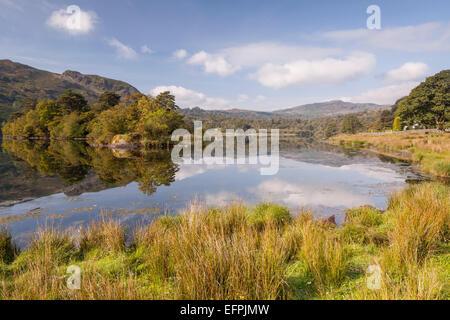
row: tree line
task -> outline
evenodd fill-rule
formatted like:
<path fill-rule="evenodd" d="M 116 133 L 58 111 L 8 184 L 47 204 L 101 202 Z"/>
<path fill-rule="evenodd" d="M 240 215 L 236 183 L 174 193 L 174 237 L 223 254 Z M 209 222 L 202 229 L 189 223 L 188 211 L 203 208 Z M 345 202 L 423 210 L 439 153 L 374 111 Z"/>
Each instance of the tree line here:
<path fill-rule="evenodd" d="M 55 101 L 45 100 L 34 104 L 28 100 L 28 104 L 22 112 L 13 114 L 7 123 L 3 125 L 2 130 L 4 136 L 29 138 L 38 137 L 57 139 L 90 138 L 100 144 L 110 144 L 115 135 L 128 135 L 131 143 L 145 143 L 149 141 L 170 139 L 171 133 L 184 124 L 183 116 L 178 112 L 179 108 L 175 103 L 175 97 L 168 92 L 162 93 L 155 97 L 148 95 L 139 94 L 125 97 L 122 102 L 120 96 L 112 92 L 105 92 L 100 95 L 96 103 L 89 105 L 84 96 L 72 90 L 68 90 Z"/>

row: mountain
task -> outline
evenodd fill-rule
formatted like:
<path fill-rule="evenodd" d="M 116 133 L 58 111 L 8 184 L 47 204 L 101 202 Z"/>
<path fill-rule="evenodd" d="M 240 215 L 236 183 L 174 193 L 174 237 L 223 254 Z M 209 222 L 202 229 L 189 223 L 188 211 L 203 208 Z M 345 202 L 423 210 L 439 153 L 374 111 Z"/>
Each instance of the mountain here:
<path fill-rule="evenodd" d="M 203 119 L 209 116 L 217 116 L 229 118 L 254 119 L 270 119 L 274 118 L 273 113 L 269 112 L 262 112 L 247 110 L 236 109 L 224 110 L 206 110 L 196 107 L 191 109 L 189 108 L 181 109 L 180 113 L 187 117 L 191 119 Z"/>
<path fill-rule="evenodd" d="M 84 95 L 90 103 L 94 102 L 103 91 L 113 91 L 123 96 L 139 93 L 137 89 L 125 82 L 106 78 L 96 75 L 85 75 L 78 72 L 69 70 L 59 74 L 37 69 L 29 66 L 7 60 L 0 60 L 0 124 L 7 119 L 10 114 L 21 109 L 22 103 L 26 98 L 33 98 L 37 100 L 48 99 L 55 99 L 67 89 L 71 89 Z M 246 119 L 300 118 L 317 118 L 341 115 L 351 113 L 356 113 L 371 110 L 376 111 L 390 108 L 385 106 L 368 103 L 360 104 L 341 101 L 337 100 L 326 102 L 309 104 L 271 112 L 264 112 L 238 109 L 222 110 L 205 110 L 197 107 L 190 109 L 182 109 L 181 113 L 191 119 L 201 119 L 209 116 Z"/>
<path fill-rule="evenodd" d="M 102 91 L 113 91 L 123 96 L 139 93 L 137 89 L 125 82 L 106 78 L 95 75 L 85 75 L 75 71 L 66 71 L 62 74 L 54 73 L 38 69 L 8 60 L 0 60 L 0 124 L 7 119 L 10 114 L 20 110 L 22 101 L 27 98 L 32 98 L 37 100 L 48 99 L 55 99 L 66 90 L 70 89 L 83 94 L 90 103 L 93 103 Z"/>
<path fill-rule="evenodd" d="M 385 105 L 379 105 L 371 103 L 356 103 L 346 102 L 339 100 L 332 101 L 302 105 L 287 109 L 275 111 L 274 113 L 281 115 L 292 116 L 300 116 L 303 118 L 314 118 L 343 115 L 341 114 L 355 113 L 370 110 L 382 110 L 387 109 L 391 106 Z"/>
<path fill-rule="evenodd" d="M 191 119 L 200 119 L 205 118 L 208 116 L 218 116 L 231 118 L 252 119 L 263 119 L 286 118 L 300 118 L 307 119 L 328 117 L 332 117 L 352 113 L 358 113 L 366 111 L 377 111 L 391 108 L 387 105 L 380 105 L 369 103 L 353 103 L 337 100 L 333 101 L 303 105 L 287 109 L 284 109 L 271 112 L 262 112 L 247 110 L 236 109 L 224 110 L 205 110 L 197 107 L 190 109 L 182 109 L 181 113 Z"/>

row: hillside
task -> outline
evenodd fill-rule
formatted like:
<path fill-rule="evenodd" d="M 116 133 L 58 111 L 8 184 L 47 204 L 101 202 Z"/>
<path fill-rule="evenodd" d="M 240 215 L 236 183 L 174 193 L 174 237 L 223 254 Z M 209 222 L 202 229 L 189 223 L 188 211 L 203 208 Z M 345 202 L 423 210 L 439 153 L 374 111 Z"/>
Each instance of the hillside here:
<path fill-rule="evenodd" d="M 303 105 L 287 109 L 276 111 L 273 113 L 286 116 L 300 116 L 303 118 L 314 118 L 334 116 L 371 110 L 382 110 L 387 109 L 391 106 L 379 105 L 371 103 L 356 103 L 346 102 L 338 100 L 333 100 L 335 101 L 330 101 Z"/>
<path fill-rule="evenodd" d="M 205 110 L 200 108 L 184 109 L 180 112 L 189 118 L 198 119 L 214 116 L 228 117 L 242 119 L 263 119 L 286 118 L 295 118 L 310 119 L 328 117 L 334 117 L 347 114 L 368 111 L 378 111 L 387 109 L 391 106 L 373 104 L 371 103 L 353 103 L 336 100 L 332 101 L 303 105 L 287 109 L 284 109 L 271 112 L 262 112 L 247 110 L 236 109 L 224 110 Z"/>
<path fill-rule="evenodd" d="M 180 112 L 188 118 L 191 119 L 203 119 L 213 117 L 220 117 L 242 119 L 271 119 L 275 117 L 272 112 L 262 112 L 247 110 L 238 109 L 222 110 L 205 110 L 198 107 L 193 108 L 180 109 Z"/>
<path fill-rule="evenodd" d="M 83 94 L 90 103 L 94 102 L 100 93 L 104 91 L 112 91 L 124 96 L 131 94 L 140 93 L 137 89 L 127 83 L 94 75 L 84 75 L 75 71 L 67 71 L 62 74 L 59 74 L 41 70 L 25 65 L 8 60 L 0 60 L 0 124 L 7 119 L 10 114 L 20 110 L 22 102 L 27 98 L 32 98 L 37 100 L 48 99 L 55 99 L 66 90 L 70 89 Z"/>

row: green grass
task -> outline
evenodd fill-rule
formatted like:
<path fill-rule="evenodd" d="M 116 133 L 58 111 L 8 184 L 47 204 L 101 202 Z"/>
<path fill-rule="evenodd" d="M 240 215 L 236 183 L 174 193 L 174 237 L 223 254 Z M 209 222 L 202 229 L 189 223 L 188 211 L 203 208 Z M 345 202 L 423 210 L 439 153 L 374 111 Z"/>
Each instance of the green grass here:
<path fill-rule="evenodd" d="M 209 209 L 195 204 L 180 216 L 162 216 L 149 225 L 132 230 L 125 230 L 118 221 L 105 217 L 75 234 L 69 234 L 47 226 L 36 233 L 27 249 L 19 253 L 5 229 L 0 234 L 0 299 L 208 299 L 449 299 L 450 250 L 450 187 L 435 183 L 424 183 L 412 186 L 390 198 L 388 209 L 384 212 L 368 206 L 348 210 L 345 222 L 339 227 L 318 220 L 307 210 L 293 217 L 286 208 L 275 204 L 264 203 L 252 208 L 239 204 Z M 73 291 L 66 288 L 67 268 L 71 265 L 78 265 L 82 271 L 81 289 Z M 369 267 L 380 269 L 380 288 L 376 290 L 368 289 Z M 126 233 L 134 240 L 130 244 L 126 240 Z"/>
<path fill-rule="evenodd" d="M 397 152 L 406 152 L 410 154 L 410 160 L 419 164 L 422 170 L 435 176 L 446 178 L 450 178 L 450 135 L 448 132 L 427 134 L 423 133 L 415 133 L 401 132 L 385 135 L 374 135 L 369 133 L 365 133 L 353 135 L 340 135 L 329 139 L 343 145 L 349 144 L 358 147 L 369 147 L 373 146 L 381 152 L 389 154 L 394 157 L 398 157 Z M 404 153 L 399 157 L 405 158 Z"/>

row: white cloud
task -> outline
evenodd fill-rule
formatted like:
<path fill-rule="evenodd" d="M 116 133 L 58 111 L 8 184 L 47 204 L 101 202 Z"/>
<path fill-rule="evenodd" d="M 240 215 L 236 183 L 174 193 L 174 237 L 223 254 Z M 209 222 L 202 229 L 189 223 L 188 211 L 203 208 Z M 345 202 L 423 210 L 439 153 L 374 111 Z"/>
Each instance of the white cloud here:
<path fill-rule="evenodd" d="M 375 103 L 388 105 L 390 104 L 394 104 L 396 100 L 405 96 L 409 95 L 412 89 L 416 87 L 420 82 L 404 82 L 404 83 L 382 87 L 366 91 L 359 95 L 354 97 L 344 97 L 340 100 L 347 101 L 357 103 Z"/>
<path fill-rule="evenodd" d="M 202 65 L 206 73 L 215 73 L 221 76 L 226 76 L 234 73 L 240 69 L 240 66 L 234 66 L 226 60 L 226 58 L 220 55 L 210 54 L 204 51 L 200 51 L 191 57 L 188 61 L 189 64 L 196 65 Z"/>
<path fill-rule="evenodd" d="M 108 41 L 108 44 L 116 49 L 116 53 L 118 57 L 122 59 L 131 60 L 136 59 L 138 55 L 137 54 L 135 50 L 130 47 L 129 47 L 122 43 L 118 40 L 114 38 Z"/>
<path fill-rule="evenodd" d="M 95 25 L 99 21 L 96 13 L 92 11 L 82 11 L 79 7 L 75 6 L 70 6 L 66 9 L 61 9 L 53 12 L 47 21 L 47 25 L 53 28 L 61 30 L 67 32 L 72 35 L 86 34 L 93 30 Z"/>
<path fill-rule="evenodd" d="M 272 42 L 262 42 L 258 43 L 253 43 L 246 45 L 227 48 L 221 50 L 218 54 L 226 58 L 232 64 L 235 66 L 244 67 L 258 67 L 266 63 L 285 63 L 301 59 L 307 59 L 320 58 L 341 53 L 341 50 L 332 48 L 326 48 L 310 46 L 300 46 L 288 45 Z"/>
<path fill-rule="evenodd" d="M 159 86 L 151 90 L 151 95 L 155 96 L 162 92 L 169 91 L 176 97 L 176 102 L 179 106 L 192 108 L 197 106 L 206 109 L 211 109 L 227 107 L 229 103 L 226 99 L 211 97 L 209 97 L 202 93 L 198 92 L 179 86 Z"/>
<path fill-rule="evenodd" d="M 173 54 L 173 57 L 178 59 L 182 59 L 186 58 L 188 54 L 186 50 L 182 49 L 178 49 L 180 50 L 176 50 Z"/>
<path fill-rule="evenodd" d="M 264 86 L 274 88 L 280 88 L 292 85 L 306 86 L 310 85 L 331 84 L 337 84 L 354 79 L 367 74 L 375 68 L 376 62 L 375 56 L 371 54 L 359 52 L 351 55 L 343 59 L 328 58 L 317 60 L 308 60 L 304 59 L 291 62 L 284 64 L 274 64 L 270 63 L 261 67 L 252 77 L 256 79 Z"/>
<path fill-rule="evenodd" d="M 203 51 L 198 52 L 189 59 L 188 63 L 194 65 L 201 65 L 206 73 L 215 73 L 224 76 L 232 74 L 242 69 L 259 67 L 266 63 L 284 63 L 300 59 L 307 59 L 318 58 L 340 53 L 340 49 L 325 48 L 310 46 L 301 46 L 285 45 L 273 42 L 261 42 L 259 43 L 253 43 L 241 46 L 231 47 L 220 50 L 215 53 L 210 53 Z"/>
<path fill-rule="evenodd" d="M 396 69 L 391 70 L 384 74 L 384 80 L 387 82 L 397 82 L 408 81 L 421 80 L 425 78 L 426 76 L 430 74 L 430 69 L 427 64 L 419 62 L 409 62 L 404 64 L 400 67 Z"/>
<path fill-rule="evenodd" d="M 361 195 L 357 195 L 356 193 L 339 188 L 323 188 L 322 192 L 317 192 L 318 188 L 313 186 L 299 185 L 291 183 L 285 180 L 277 179 L 272 179 L 261 183 L 255 188 L 254 192 L 259 195 L 263 195 L 273 202 L 281 202 L 289 206 L 295 207 L 316 206 L 339 207 L 354 207 L 369 203 L 370 201 L 367 196 Z"/>
<path fill-rule="evenodd" d="M 450 51 L 450 23 L 433 22 L 414 26 L 410 26 L 387 28 L 379 30 L 357 29 L 334 31 L 328 32 L 321 34 L 324 38 L 340 42 L 345 42 L 351 45 L 363 45 L 383 49 L 411 52 Z"/>
<path fill-rule="evenodd" d="M 207 193 L 204 197 L 204 202 L 205 202 L 207 206 L 224 206 L 229 205 L 234 203 L 238 203 L 241 199 L 238 195 L 232 192 L 226 191 L 220 191 L 222 192 L 214 193 L 215 194 Z"/>
<path fill-rule="evenodd" d="M 155 52 L 146 45 L 143 45 L 141 48 L 141 52 L 145 54 L 151 54 Z"/>

